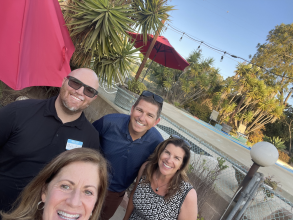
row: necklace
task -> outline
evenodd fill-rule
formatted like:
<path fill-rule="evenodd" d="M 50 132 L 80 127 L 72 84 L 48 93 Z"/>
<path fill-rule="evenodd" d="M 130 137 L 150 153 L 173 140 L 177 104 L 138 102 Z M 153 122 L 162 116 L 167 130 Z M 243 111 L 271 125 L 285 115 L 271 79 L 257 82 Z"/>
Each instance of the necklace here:
<path fill-rule="evenodd" d="M 167 185 L 169 183 L 164 184 L 160 186 L 158 186 L 158 179 L 156 177 L 157 186 L 156 190 L 155 188 L 156 192 L 158 191 L 160 187 Z"/>

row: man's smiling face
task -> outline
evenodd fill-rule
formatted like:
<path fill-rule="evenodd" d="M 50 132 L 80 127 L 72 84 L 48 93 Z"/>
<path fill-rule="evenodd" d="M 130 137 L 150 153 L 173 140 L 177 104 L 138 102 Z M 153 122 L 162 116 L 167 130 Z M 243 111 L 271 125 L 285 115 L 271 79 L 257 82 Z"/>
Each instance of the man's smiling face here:
<path fill-rule="evenodd" d="M 148 130 L 157 124 L 160 120 L 160 118 L 157 118 L 158 106 L 148 102 L 144 100 L 140 100 L 137 106 L 136 107 L 132 107 L 131 111 L 129 127 L 129 131 L 132 137 L 134 134 L 136 137 L 140 137 L 144 135 Z"/>
<path fill-rule="evenodd" d="M 76 90 L 72 88 L 68 85 L 68 79 L 64 78 L 62 86 L 60 92 L 60 98 L 62 106 L 68 111 L 74 113 L 83 111 L 83 110 L 89 106 L 89 105 L 97 96 L 91 98 L 83 94 L 84 87 L 79 88 L 81 89 Z M 74 77 L 82 82 L 87 85 L 97 90 L 98 88 L 98 81 L 96 77 L 97 76 L 94 76 L 92 71 L 87 69 L 81 69 L 74 71 L 69 75 Z"/>

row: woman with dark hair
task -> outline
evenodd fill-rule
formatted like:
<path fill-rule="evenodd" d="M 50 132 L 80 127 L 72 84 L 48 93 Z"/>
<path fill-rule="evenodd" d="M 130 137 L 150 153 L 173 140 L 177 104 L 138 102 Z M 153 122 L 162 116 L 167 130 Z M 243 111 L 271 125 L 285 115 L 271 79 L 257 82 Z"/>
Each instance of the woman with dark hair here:
<path fill-rule="evenodd" d="M 107 163 L 103 156 L 95 150 L 87 148 L 79 148 L 63 152 L 49 163 L 25 188 L 15 203 L 15 209 L 10 213 L 1 213 L 3 220 L 30 220 L 77 219 L 81 220 L 98 219 L 104 200 L 107 190 Z"/>
<path fill-rule="evenodd" d="M 159 144 L 152 155 L 149 157 L 148 161 L 144 163 L 140 169 L 135 186 L 131 194 L 125 215 L 124 220 L 131 219 L 131 220 L 150 219 L 162 220 L 169 219 L 167 220 L 175 219 L 184 220 L 197 219 L 197 196 L 196 192 L 188 181 L 186 170 L 187 169 L 190 157 L 190 146 L 188 142 L 183 140 L 177 136 L 173 136 Z"/>

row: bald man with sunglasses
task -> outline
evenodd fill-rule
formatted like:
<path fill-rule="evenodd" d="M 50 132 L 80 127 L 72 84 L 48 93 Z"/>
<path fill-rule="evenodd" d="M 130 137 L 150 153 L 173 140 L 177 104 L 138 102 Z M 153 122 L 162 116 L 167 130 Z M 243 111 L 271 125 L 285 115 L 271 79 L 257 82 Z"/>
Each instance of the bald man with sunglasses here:
<path fill-rule="evenodd" d="M 63 80 L 59 96 L 44 100 L 37 100 L 31 99 L 12 103 L 0 109 L 0 210 L 7 212 L 21 191 L 38 173 L 45 165 L 55 157 L 64 151 L 84 147 L 100 150 L 99 135 L 96 130 L 85 117 L 83 111 L 86 108 L 97 98 L 99 84 L 97 76 L 91 69 L 82 68 L 74 70 L 66 77 Z"/>
<path fill-rule="evenodd" d="M 163 141 L 161 134 L 153 127 L 160 122 L 160 116 L 163 104 L 163 98 L 149 91 L 143 91 L 139 98 L 133 106 L 130 115 L 120 114 L 110 114 L 103 117 L 93 123 L 94 127 L 99 131 L 101 147 L 101 151 L 110 164 L 111 172 L 109 173 L 110 179 L 110 183 L 108 191 L 102 211 L 100 220 L 109 220 L 114 214 L 122 200 L 126 189 L 131 185 L 136 177 L 141 166 L 153 152 L 159 143 Z"/>

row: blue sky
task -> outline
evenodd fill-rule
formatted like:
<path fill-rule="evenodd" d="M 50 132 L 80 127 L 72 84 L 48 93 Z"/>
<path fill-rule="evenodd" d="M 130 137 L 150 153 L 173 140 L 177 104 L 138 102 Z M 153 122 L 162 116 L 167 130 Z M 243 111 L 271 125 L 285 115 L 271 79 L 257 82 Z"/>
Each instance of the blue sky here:
<path fill-rule="evenodd" d="M 285 24 L 289 24 L 293 22 L 293 0 L 171 0 L 168 5 L 174 5 L 176 10 L 171 12 L 170 23 L 178 29 L 191 35 L 196 39 L 201 40 L 210 45 L 222 50 L 243 58 L 249 60 L 249 54 L 253 55 L 256 51 L 256 47 L 258 43 L 264 44 L 268 34 L 276 25 Z M 220 60 L 223 54 L 214 51 L 204 46 L 201 46 L 203 57 L 211 57 L 215 59 L 214 66 L 220 69 L 220 73 L 224 79 L 233 75 L 237 64 L 240 60 L 226 55 L 221 63 Z M 162 35 L 166 37 L 174 48 L 185 58 L 194 50 L 196 50 L 200 44 L 185 37 L 180 41 L 179 40 L 182 35 L 175 32 L 168 28 Z"/>

